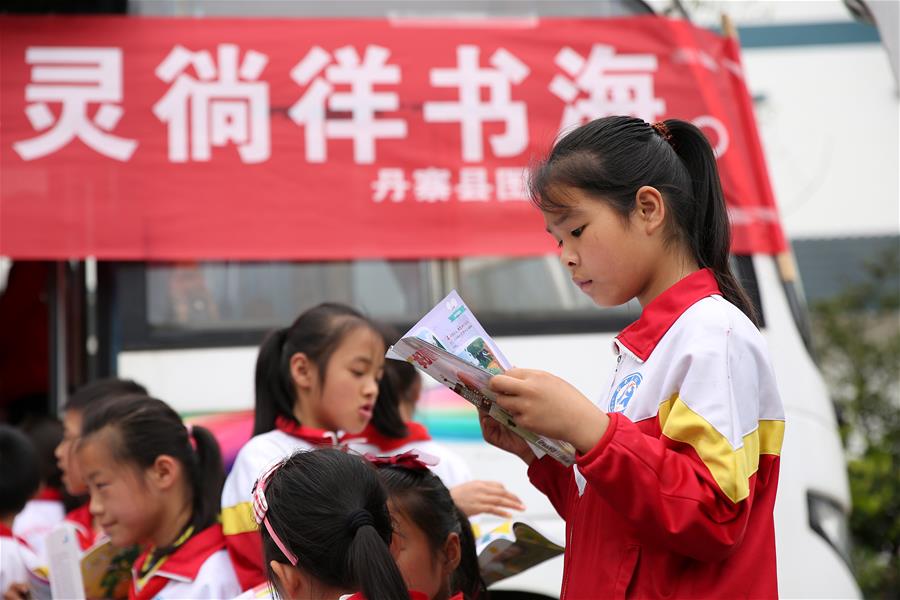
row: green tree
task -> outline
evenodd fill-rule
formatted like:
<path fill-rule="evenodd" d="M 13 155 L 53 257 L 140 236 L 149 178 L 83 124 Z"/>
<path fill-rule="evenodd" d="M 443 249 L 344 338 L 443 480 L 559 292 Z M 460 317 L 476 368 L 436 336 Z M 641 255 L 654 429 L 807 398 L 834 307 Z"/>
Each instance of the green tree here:
<path fill-rule="evenodd" d="M 841 295 L 812 307 L 812 321 L 817 351 L 822 369 L 841 418 L 841 432 L 846 451 L 853 508 L 850 518 L 850 527 L 854 543 L 852 558 L 858 582 L 866 598 L 900 598 L 900 470 L 900 342 L 900 253 L 893 249 L 864 267 L 865 281 L 849 286 Z"/>

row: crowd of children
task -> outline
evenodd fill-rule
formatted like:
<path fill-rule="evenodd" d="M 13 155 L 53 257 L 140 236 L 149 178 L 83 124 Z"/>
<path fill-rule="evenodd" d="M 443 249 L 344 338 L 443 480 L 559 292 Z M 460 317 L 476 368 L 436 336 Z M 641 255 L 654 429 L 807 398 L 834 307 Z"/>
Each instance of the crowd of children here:
<path fill-rule="evenodd" d="M 256 367 L 254 430 L 226 478 L 219 446 L 210 430 L 185 424 L 174 410 L 133 381 L 107 380 L 90 383 L 73 394 L 63 409 L 62 427 L 36 426 L 29 433 L 0 425 L 0 590 L 6 598 L 27 598 L 30 575 L 48 564 L 42 538 L 61 520 L 72 522 L 83 550 L 102 542 L 132 550 L 128 598 L 282 598 L 469 600 L 486 597 L 468 516 L 486 512 L 504 516 L 525 506 L 500 483 L 473 481 L 466 464 L 412 419 L 421 383 L 411 365 L 384 360 L 386 347 L 396 336 L 351 307 L 324 303 L 302 313 L 291 325 L 270 334 L 260 346 Z M 531 176 L 532 194 L 576 284 L 600 306 L 617 305 L 637 297 L 643 315 L 615 339 L 619 363 L 607 396 L 595 405 L 564 381 L 541 371 L 513 369 L 490 380 L 499 402 L 524 428 L 571 443 L 579 453 L 572 469 L 536 454 L 525 442 L 482 413 L 484 439 L 527 462 L 529 477 L 568 523 L 562 598 L 777 596 L 773 512 L 784 416 L 753 309 L 728 265 L 729 229 L 712 149 L 698 129 L 677 119 L 651 125 L 631 117 L 609 117 L 586 124 L 564 137 Z"/>

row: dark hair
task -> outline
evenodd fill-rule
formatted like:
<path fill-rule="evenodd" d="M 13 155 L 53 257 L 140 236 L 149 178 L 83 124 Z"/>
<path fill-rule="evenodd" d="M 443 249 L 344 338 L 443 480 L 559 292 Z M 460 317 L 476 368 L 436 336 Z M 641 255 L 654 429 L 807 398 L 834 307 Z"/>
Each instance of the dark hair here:
<path fill-rule="evenodd" d="M 324 381 L 325 374 L 329 360 L 346 335 L 361 327 L 375 328 L 369 320 L 353 308 L 338 303 L 323 303 L 304 312 L 289 327 L 272 331 L 262 343 L 257 359 L 255 375 L 256 391 L 253 436 L 274 430 L 276 417 L 282 416 L 295 421 L 294 408 L 297 399 L 293 379 L 290 372 L 290 360 L 293 355 L 302 352 L 318 367 L 320 381 Z"/>
<path fill-rule="evenodd" d="M 710 268 L 724 297 L 741 310 L 758 326 L 758 318 L 752 303 L 731 270 L 729 260 L 731 237 L 728 215 L 714 154 L 707 139 L 697 127 L 685 121 L 671 118 L 656 128 L 635 117 L 613 116 L 594 120 L 573 130 L 556 143 L 547 159 L 531 171 L 530 190 L 533 202 L 543 211 L 563 212 L 567 205 L 563 196 L 565 187 L 576 188 L 595 198 L 607 202 L 624 220 L 634 211 L 637 190 L 644 185 L 655 187 L 663 196 L 670 216 L 667 224 L 671 239 L 684 242 L 701 268 Z"/>
<path fill-rule="evenodd" d="M 22 431 L 28 436 L 37 454 L 39 466 L 41 482 L 48 487 L 59 490 L 62 485 L 61 479 L 62 473 L 55 456 L 55 450 L 62 440 L 64 435 L 63 425 L 58 419 L 43 415 L 33 415 L 26 419 L 21 426 Z"/>
<path fill-rule="evenodd" d="M 107 428 L 114 431 L 112 450 L 114 458 L 122 462 L 131 463 L 141 469 L 149 468 L 161 454 L 171 456 L 182 464 L 192 495 L 192 524 L 196 533 L 215 523 L 219 513 L 221 493 L 224 481 L 224 470 L 218 442 L 209 430 L 200 426 L 186 427 L 178 413 L 163 401 L 144 395 L 121 396 L 112 402 L 103 402 L 92 405 L 85 412 L 82 428 L 82 443 L 86 442 L 91 436 Z"/>
<path fill-rule="evenodd" d="M 399 409 L 400 405 L 415 379 L 410 377 L 406 370 L 411 370 L 414 377 L 419 377 L 414 367 L 406 361 L 387 359 L 384 363 L 382 379 L 379 383 L 379 389 L 371 420 L 371 424 L 378 433 L 389 438 L 400 439 L 405 438 L 408 434 L 408 428 L 401 415 Z M 387 348 L 399 339 L 400 335 L 394 328 L 386 324 L 380 323 L 376 325 Z"/>
<path fill-rule="evenodd" d="M 76 390 L 68 399 L 63 407 L 64 411 L 72 410 L 83 411 L 94 402 L 110 397 L 126 395 L 146 395 L 147 391 L 142 385 L 132 380 L 113 378 L 95 380 L 85 384 Z"/>
<path fill-rule="evenodd" d="M 268 521 L 283 544 L 298 557 L 297 567 L 325 585 L 346 590 L 361 590 L 365 597 L 372 600 L 399 600 L 408 598 L 407 588 L 390 552 L 390 545 L 393 532 L 391 518 L 386 504 L 387 496 L 375 470 L 364 458 L 335 449 L 318 449 L 294 454 L 285 460 L 272 475 L 265 490 Z M 261 528 L 264 557 L 269 579 L 273 584 L 275 580 L 269 564 L 273 560 L 284 563 L 288 562 L 266 528 Z"/>
<path fill-rule="evenodd" d="M 38 489 L 40 484 L 40 468 L 37 453 L 32 443 L 26 435 L 19 430 L 9 425 L 0 424 L 0 516 L 5 518 L 20 512 Z"/>
<path fill-rule="evenodd" d="M 439 477 L 427 468 L 415 469 L 397 465 L 379 465 L 379 473 L 391 499 L 425 534 L 433 555 L 443 548 L 449 533 L 458 533 L 460 540 L 461 560 L 451 579 L 451 595 L 462 592 L 466 600 L 473 600 L 486 596 L 486 586 L 480 572 L 472 528 L 466 516 L 455 504 L 448 490 Z"/>

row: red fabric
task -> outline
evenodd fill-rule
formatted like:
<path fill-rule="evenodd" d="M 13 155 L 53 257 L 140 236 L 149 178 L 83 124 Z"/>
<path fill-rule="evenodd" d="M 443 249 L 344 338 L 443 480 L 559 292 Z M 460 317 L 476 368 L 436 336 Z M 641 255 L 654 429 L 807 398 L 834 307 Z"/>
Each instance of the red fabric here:
<path fill-rule="evenodd" d="M 358 442 L 371 444 L 377 448 L 379 452 L 390 452 L 413 442 L 428 441 L 432 439 L 426 427 L 418 422 L 406 422 L 408 433 L 404 438 L 392 438 L 381 434 L 370 422 L 363 431 L 356 435 L 346 436 L 341 439 L 342 442 Z"/>
<path fill-rule="evenodd" d="M 261 536 L 257 530 L 239 533 L 234 533 L 226 536 L 226 546 L 239 583 L 243 589 L 249 589 L 266 582 L 265 569 L 263 563 L 263 553 Z"/>
<path fill-rule="evenodd" d="M 32 500 L 57 501 L 61 501 L 63 497 L 61 491 L 55 488 L 49 487 L 44 487 Z"/>
<path fill-rule="evenodd" d="M 654 597 L 689 598 L 777 598 L 777 585 L 773 512 L 779 472 L 779 457 L 761 454 L 758 472 L 750 478 L 750 496 L 735 505 L 725 496 L 692 448 L 663 437 L 656 418 L 633 423 L 619 413 L 611 413 L 609 428 L 597 445 L 576 462 L 587 483 L 581 498 L 572 472 L 548 457 L 533 462 L 528 471 L 532 483 L 547 495 L 566 521 L 567 541 L 561 598 L 631 598 Z"/>
<path fill-rule="evenodd" d="M 735 43 L 684 21 L 652 16 L 605 19 L 548 18 L 420 21 L 377 19 L 220 19 L 66 16 L 29 17 L 5 16 L 0 18 L 0 165 L 0 254 L 17 258 L 64 259 L 87 256 L 116 260 L 253 259 L 338 260 L 359 258 L 406 259 L 491 255 L 524 256 L 554 252 L 539 213 L 525 199 L 518 171 L 545 153 L 578 102 L 591 102 L 582 71 L 568 72 L 561 64 L 598 64 L 614 71 L 594 75 L 612 85 L 584 117 L 630 112 L 650 121 L 676 117 L 696 122 L 721 152 L 718 163 L 734 225 L 734 252 L 778 253 L 785 247 Z M 375 137 L 367 157 L 355 155 L 364 144 L 345 138 L 325 137 L 320 158 L 310 151 L 316 128 L 294 119 L 292 107 L 325 85 L 327 119 L 350 123 L 350 109 L 367 109 L 348 92 L 351 84 L 326 80 L 337 61 L 336 51 L 349 44 L 363 57 L 371 46 L 389 52 L 384 64 L 396 68 L 396 82 L 374 85 L 388 100 L 370 103 L 377 119 L 402 123 L 406 132 L 396 138 Z M 131 149 L 126 154 L 99 150 L 83 141 L 91 136 L 68 137 L 51 151 L 25 152 L 22 145 L 58 130 L 63 104 L 60 90 L 75 82 L 66 68 L 41 70 L 53 61 L 39 55 L 60 46 L 121 49 L 121 66 L 107 69 L 112 78 L 98 100 L 98 83 L 86 84 L 88 103 L 65 114 L 84 117 L 97 134 L 115 136 Z M 482 133 L 464 144 L 460 120 L 426 118 L 426 107 L 436 102 L 457 103 L 463 95 L 457 85 L 431 81 L 458 67 L 460 47 L 475 46 L 479 69 L 509 67 L 497 92 L 482 83 L 480 100 L 504 102 L 486 122 L 476 120 L 464 129 Z M 184 144 L 170 130 L 177 118 L 164 107 L 174 86 L 219 81 L 229 73 L 240 82 L 259 84 L 263 121 L 241 133 L 238 115 L 252 119 L 238 104 L 248 98 L 213 94 L 208 102 L 199 94 L 173 102 L 171 111 L 184 111 Z M 252 75 L 220 64 L 218 44 L 235 44 L 241 66 L 251 50 L 264 62 Z M 402 177 L 396 195 L 378 197 L 375 185 L 383 169 L 397 169 Z M 292 73 L 315 46 L 324 49 L 327 61 L 305 78 Z M 177 46 L 185 52 L 208 52 L 205 61 L 193 54 L 168 77 L 162 66 Z M 422 191 L 416 173 L 448 176 L 429 194 Z M 238 152 L 264 138 L 266 151 L 247 158 Z M 561 77 L 569 82 L 571 95 L 550 86 Z M 502 183 L 496 169 L 513 169 L 513 178 Z M 462 185 L 464 171 L 475 175 L 478 186 Z M 625 76 L 614 61 L 629 61 Z M 91 80 L 90 62 L 79 76 Z M 223 126 L 201 135 L 210 122 Z M 504 122 L 521 113 L 521 123 Z M 608 104 L 609 96 L 629 99 Z M 594 58 L 593 51 L 615 56 Z"/>
<path fill-rule="evenodd" d="M 646 361 L 660 340 L 682 314 L 700 299 L 721 293 L 712 271 L 708 269 L 701 269 L 678 282 L 666 290 L 648 304 L 643 310 L 640 318 L 622 331 L 616 339 L 640 359 Z"/>
<path fill-rule="evenodd" d="M 215 524 L 193 535 L 166 558 L 164 562 L 138 592 L 135 583 L 138 578 L 138 571 L 148 557 L 149 549 L 145 550 L 134 563 L 132 584 L 129 590 L 129 600 L 151 600 L 172 580 L 164 574 L 170 574 L 193 580 L 205 561 L 215 553 L 225 547 L 225 539 L 223 535 L 221 525 Z"/>
<path fill-rule="evenodd" d="M 333 432 L 303 425 L 283 416 L 279 415 L 276 419 L 275 425 L 278 430 L 303 440 L 314 445 L 333 445 L 337 442 L 337 437 Z"/>
<path fill-rule="evenodd" d="M 89 502 L 73 510 L 66 514 L 65 520 L 75 524 L 78 537 L 79 544 L 82 550 L 88 549 L 95 543 L 97 536 L 93 526 L 93 518 L 89 510 Z"/>
<path fill-rule="evenodd" d="M 430 600 L 426 594 L 415 590 L 409 590 L 409 600 Z M 356 592 L 348 597 L 346 600 L 366 600 L 365 596 L 360 592 Z M 451 597 L 450 600 L 463 600 L 462 594 L 458 594 Z"/>

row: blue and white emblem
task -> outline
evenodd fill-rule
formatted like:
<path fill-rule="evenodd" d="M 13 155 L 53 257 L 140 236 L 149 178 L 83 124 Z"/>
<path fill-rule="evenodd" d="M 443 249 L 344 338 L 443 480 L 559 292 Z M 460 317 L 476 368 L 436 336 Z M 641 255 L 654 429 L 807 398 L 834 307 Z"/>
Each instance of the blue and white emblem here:
<path fill-rule="evenodd" d="M 634 373 L 625 377 L 616 388 L 612 395 L 609 403 L 608 412 L 623 412 L 635 393 L 642 380 L 642 375 L 639 373 Z"/>

